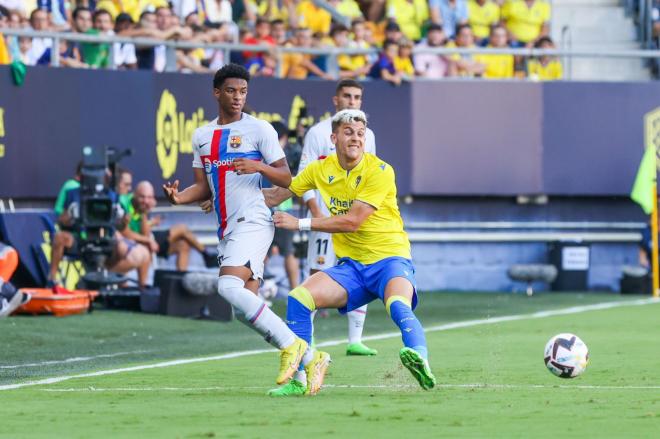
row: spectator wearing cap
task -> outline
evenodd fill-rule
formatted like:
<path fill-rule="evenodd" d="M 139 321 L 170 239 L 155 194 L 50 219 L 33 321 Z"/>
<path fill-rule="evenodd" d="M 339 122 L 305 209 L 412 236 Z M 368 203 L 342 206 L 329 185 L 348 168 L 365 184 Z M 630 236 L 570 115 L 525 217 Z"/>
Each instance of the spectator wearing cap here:
<path fill-rule="evenodd" d="M 399 54 L 399 46 L 396 41 L 388 40 L 383 44 L 383 48 L 377 61 L 372 66 L 369 73 L 369 77 L 376 79 L 382 79 L 396 85 L 400 85 L 402 81 L 402 74 L 396 70 L 395 61 Z"/>
<path fill-rule="evenodd" d="M 394 19 L 390 19 L 387 23 L 384 29 L 384 41 L 398 41 L 404 36 L 399 25 Z"/>
<path fill-rule="evenodd" d="M 441 25 L 437 24 L 431 24 L 428 29 L 426 40 L 418 43 L 416 47 L 420 49 L 413 57 L 415 70 L 419 76 L 432 79 L 438 79 L 455 75 L 455 65 L 449 58 L 444 55 L 425 53 L 422 49 L 429 48 L 435 48 L 445 46 L 447 40 Z"/>
<path fill-rule="evenodd" d="M 429 19 L 429 8 L 426 0 L 387 0 L 387 17 L 391 19 L 395 19 L 399 25 L 405 37 L 414 41 L 419 41 L 421 38 L 421 31 L 422 25 Z"/>
<path fill-rule="evenodd" d="M 308 54 L 296 53 L 285 53 L 282 58 L 282 77 L 293 79 L 306 79 L 311 73 L 324 79 L 334 79 L 329 75 L 312 62 L 312 56 Z M 286 47 L 302 47 L 307 48 L 312 46 L 312 37 L 310 29 L 304 28 L 299 28 L 295 30 L 293 41 Z"/>
<path fill-rule="evenodd" d="M 457 76 L 468 77 L 482 76 L 485 69 L 485 65 L 477 60 L 473 55 L 467 54 L 455 54 L 450 57 L 456 63 Z M 474 37 L 470 24 L 463 24 L 458 26 L 456 30 L 455 41 L 448 44 L 447 47 L 468 48 L 475 48 Z"/>
<path fill-rule="evenodd" d="M 505 3 L 501 11 L 502 18 L 506 23 L 507 28 L 513 37 L 512 46 L 517 47 L 531 47 L 538 38 L 549 35 L 549 22 L 551 18 L 551 8 L 550 4 L 543 0 L 512 0 Z"/>
<path fill-rule="evenodd" d="M 429 7 L 431 11 L 431 18 L 434 23 L 442 24 L 445 34 L 449 39 L 453 39 L 455 35 L 457 26 L 468 23 L 469 14 L 466 0 L 429 0 Z"/>
<path fill-rule="evenodd" d="M 312 34 L 321 33 L 324 35 L 328 35 L 330 31 L 332 19 L 331 15 L 325 10 L 317 6 L 310 0 L 302 0 L 296 7 L 297 22 L 296 25 L 302 27 L 308 28 Z"/>
<path fill-rule="evenodd" d="M 489 38 L 491 34 L 491 28 L 500 21 L 500 6 L 492 0 L 468 0 L 467 6 L 468 8 L 468 22 L 471 26 L 473 30 L 477 44 L 483 46 L 489 43 Z"/>
<path fill-rule="evenodd" d="M 485 67 L 483 74 L 483 78 L 494 79 L 509 79 L 514 77 L 514 56 L 510 54 L 477 54 L 474 58 L 476 62 L 482 63 Z M 506 28 L 502 25 L 496 25 L 491 29 L 488 47 L 497 48 L 508 48 L 508 34 Z"/>
<path fill-rule="evenodd" d="M 563 68 L 561 62 L 556 57 L 550 56 L 543 56 L 529 60 L 527 65 L 528 77 L 533 80 L 540 80 L 544 81 L 555 80 L 559 80 L 563 78 Z M 554 43 L 550 37 L 545 36 L 540 38 L 534 45 L 535 48 L 540 49 L 554 49 L 555 47 Z"/>

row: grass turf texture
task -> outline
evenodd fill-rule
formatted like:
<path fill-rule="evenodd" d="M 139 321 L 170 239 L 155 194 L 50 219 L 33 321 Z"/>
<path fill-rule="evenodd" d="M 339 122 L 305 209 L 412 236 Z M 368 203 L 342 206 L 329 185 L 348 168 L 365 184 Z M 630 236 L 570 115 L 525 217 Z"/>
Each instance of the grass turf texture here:
<path fill-rule="evenodd" d="M 345 357 L 343 345 L 327 348 L 334 360 L 322 392 L 315 398 L 272 399 L 263 395 L 273 385 L 278 359 L 274 353 L 67 381 L 61 383 L 1 392 L 3 417 L 0 437 L 280 437 L 303 434 L 381 437 L 421 436 L 545 437 L 569 434 L 608 437 L 654 437 L 660 424 L 660 387 L 659 371 L 660 362 L 657 326 L 660 305 L 654 304 L 463 328 L 428 334 L 429 349 L 439 388 L 424 393 L 400 364 L 397 355 L 401 342 L 396 338 L 368 342 L 381 353 L 375 357 Z M 262 341 L 238 323 L 224 324 L 111 312 L 65 319 L 14 318 L 1 322 L 5 342 L 11 343 L 1 364 L 6 365 L 137 350 L 147 352 L 55 366 L 0 370 L 4 383 L 57 375 L 124 366 L 158 360 L 265 347 Z M 538 295 L 532 298 L 510 295 L 470 294 L 424 294 L 419 314 L 424 326 L 624 299 L 620 296 L 591 294 Z M 592 361 L 583 377 L 564 381 L 551 375 L 543 366 L 542 351 L 547 339 L 558 332 L 575 332 L 589 345 Z M 331 318 L 317 320 L 316 328 L 319 341 L 345 337 L 347 320 L 331 313 Z M 395 328 L 377 302 L 372 304 L 367 321 L 367 333 L 392 332 Z M 61 345 L 53 346 L 55 338 L 63 339 Z M 633 386 L 644 388 L 606 388 Z"/>

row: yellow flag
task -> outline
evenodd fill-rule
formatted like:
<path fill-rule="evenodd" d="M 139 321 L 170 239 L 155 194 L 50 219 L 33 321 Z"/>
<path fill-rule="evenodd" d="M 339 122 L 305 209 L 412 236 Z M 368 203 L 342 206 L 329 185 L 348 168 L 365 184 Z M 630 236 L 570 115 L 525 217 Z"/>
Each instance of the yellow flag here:
<path fill-rule="evenodd" d="M 639 167 L 637 174 L 631 193 L 631 198 L 640 205 L 646 214 L 652 214 L 653 208 L 654 186 L 656 182 L 656 156 L 655 149 L 651 147 L 647 147 Z"/>

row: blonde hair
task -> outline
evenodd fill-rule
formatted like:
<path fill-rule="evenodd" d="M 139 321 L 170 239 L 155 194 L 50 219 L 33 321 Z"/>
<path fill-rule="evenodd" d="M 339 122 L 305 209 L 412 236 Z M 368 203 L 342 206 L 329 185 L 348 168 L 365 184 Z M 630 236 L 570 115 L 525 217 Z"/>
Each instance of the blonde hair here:
<path fill-rule="evenodd" d="M 338 112 L 332 117 L 332 131 L 334 132 L 343 124 L 358 122 L 362 122 L 367 127 L 367 116 L 363 111 L 355 109 L 346 109 Z"/>

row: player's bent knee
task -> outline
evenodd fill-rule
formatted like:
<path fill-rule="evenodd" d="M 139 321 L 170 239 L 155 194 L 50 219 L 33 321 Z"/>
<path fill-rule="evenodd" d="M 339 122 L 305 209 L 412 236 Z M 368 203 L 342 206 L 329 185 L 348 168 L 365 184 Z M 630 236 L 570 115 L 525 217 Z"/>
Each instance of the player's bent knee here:
<path fill-rule="evenodd" d="M 224 298 L 230 303 L 237 303 L 238 298 L 245 293 L 245 282 L 240 278 L 236 276 L 230 275 L 221 275 L 218 280 L 218 291 L 220 295 Z"/>
<path fill-rule="evenodd" d="M 385 302 L 386 310 L 389 316 L 390 314 L 391 316 L 391 310 L 392 306 L 395 302 L 399 302 L 403 304 L 409 308 L 412 308 L 411 300 L 406 297 L 398 295 L 391 295 Z"/>
<path fill-rule="evenodd" d="M 293 298 L 299 302 L 311 311 L 314 311 L 316 308 L 315 302 L 313 296 L 307 288 L 303 286 L 299 286 L 290 291 L 289 297 Z"/>

